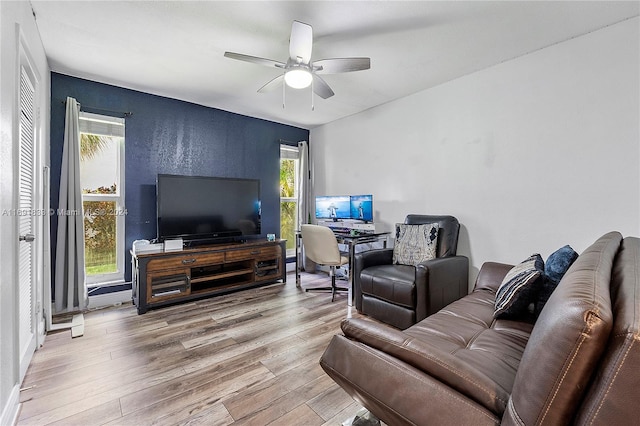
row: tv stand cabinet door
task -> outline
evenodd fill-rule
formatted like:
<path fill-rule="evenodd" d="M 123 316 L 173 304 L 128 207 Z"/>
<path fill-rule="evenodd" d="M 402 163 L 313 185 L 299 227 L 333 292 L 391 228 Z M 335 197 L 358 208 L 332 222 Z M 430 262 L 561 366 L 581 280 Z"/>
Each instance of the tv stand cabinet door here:
<path fill-rule="evenodd" d="M 160 302 L 184 297 L 190 295 L 191 291 L 190 280 L 190 268 L 184 268 L 180 269 L 174 269 L 147 273 L 147 298 L 146 303 L 150 305 Z"/>
<path fill-rule="evenodd" d="M 282 261 L 281 256 L 273 256 L 271 257 L 267 257 L 255 260 L 255 281 L 257 282 L 267 280 L 281 279 L 282 275 Z"/>

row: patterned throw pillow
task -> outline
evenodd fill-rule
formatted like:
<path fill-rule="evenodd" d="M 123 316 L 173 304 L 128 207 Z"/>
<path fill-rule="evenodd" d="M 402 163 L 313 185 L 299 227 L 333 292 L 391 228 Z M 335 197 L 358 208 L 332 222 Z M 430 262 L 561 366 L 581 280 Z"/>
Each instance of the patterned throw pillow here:
<path fill-rule="evenodd" d="M 414 266 L 424 261 L 436 258 L 436 248 L 438 231 L 439 227 L 437 223 L 431 224 L 396 224 L 396 236 L 393 254 L 393 263 Z"/>
<path fill-rule="evenodd" d="M 497 318 L 511 318 L 529 314 L 529 304 L 535 303 L 539 289 L 538 282 L 544 278 L 544 262 L 539 254 L 536 253 L 514 267 L 507 273 L 499 287 L 496 295 L 494 317 Z"/>

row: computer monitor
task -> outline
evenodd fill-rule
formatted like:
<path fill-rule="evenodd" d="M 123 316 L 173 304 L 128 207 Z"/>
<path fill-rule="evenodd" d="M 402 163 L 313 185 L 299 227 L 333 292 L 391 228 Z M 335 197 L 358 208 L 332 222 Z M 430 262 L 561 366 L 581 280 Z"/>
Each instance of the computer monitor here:
<path fill-rule="evenodd" d="M 373 211 L 372 200 L 373 198 L 371 194 L 365 195 L 350 195 L 350 206 L 351 214 L 350 212 L 351 219 L 361 220 L 367 222 L 373 221 Z"/>
<path fill-rule="evenodd" d="M 348 219 L 351 217 L 350 202 L 350 196 L 317 196 L 315 200 L 315 215 L 316 219 L 331 219 L 335 220 L 342 219 Z"/>

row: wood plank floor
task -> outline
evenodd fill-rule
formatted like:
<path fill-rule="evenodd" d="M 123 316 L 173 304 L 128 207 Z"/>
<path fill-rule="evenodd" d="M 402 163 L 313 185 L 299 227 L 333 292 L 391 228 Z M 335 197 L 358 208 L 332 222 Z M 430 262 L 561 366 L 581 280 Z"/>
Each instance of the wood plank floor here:
<path fill-rule="evenodd" d="M 327 274 L 302 274 L 302 289 L 296 288 L 294 274 L 289 274 L 287 282 L 149 311 L 141 316 L 131 304 L 85 313 L 85 336 L 72 339 L 69 330 L 48 335 L 44 345 L 36 353 L 26 375 L 21 393 L 21 409 L 18 425 L 266 425 L 339 425 L 361 408 L 323 372 L 317 361 L 333 335 L 340 332 L 339 325 L 342 318 L 361 315 L 347 305 L 346 293 L 337 296 L 332 304 L 330 293 L 305 293 L 304 288 L 329 285 Z"/>

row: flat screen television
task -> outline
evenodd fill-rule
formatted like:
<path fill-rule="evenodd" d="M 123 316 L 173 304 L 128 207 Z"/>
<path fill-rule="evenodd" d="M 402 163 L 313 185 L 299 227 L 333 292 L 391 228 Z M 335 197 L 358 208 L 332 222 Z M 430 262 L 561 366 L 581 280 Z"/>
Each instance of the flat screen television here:
<path fill-rule="evenodd" d="M 157 179 L 157 233 L 159 242 L 168 239 L 181 238 L 188 243 L 204 243 L 221 239 L 230 240 L 261 235 L 260 181 L 256 179 L 248 179 L 158 174 Z"/>
<path fill-rule="evenodd" d="M 373 197 L 370 193 L 366 195 L 350 195 L 350 211 L 351 219 L 355 219 L 360 220 L 367 222 L 373 222 Z"/>
<path fill-rule="evenodd" d="M 350 197 L 348 196 L 316 196 L 315 201 L 315 217 L 318 219 L 332 219 L 336 220 L 341 219 L 349 219 L 351 214 L 350 209 Z"/>

